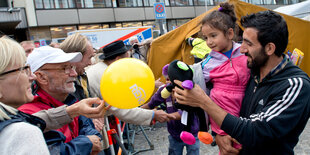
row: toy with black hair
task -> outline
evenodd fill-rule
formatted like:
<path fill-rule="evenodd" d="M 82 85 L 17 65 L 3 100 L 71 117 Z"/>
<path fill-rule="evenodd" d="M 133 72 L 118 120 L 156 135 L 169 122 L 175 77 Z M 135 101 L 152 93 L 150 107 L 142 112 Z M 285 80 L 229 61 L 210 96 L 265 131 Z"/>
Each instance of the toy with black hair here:
<path fill-rule="evenodd" d="M 207 144 L 211 144 L 213 140 L 212 136 L 206 131 L 208 131 L 208 127 L 206 123 L 206 119 L 204 110 L 200 109 L 202 108 L 188 106 L 186 105 L 179 104 L 175 101 L 174 106 L 178 109 L 179 109 L 183 110 L 182 117 L 181 118 L 186 120 L 181 120 L 181 122 L 187 121 L 186 122 L 188 123 L 182 124 L 185 125 L 184 131 L 180 134 L 180 137 L 184 143 L 191 145 L 193 145 L 196 141 L 194 136 L 190 133 L 194 115 L 198 116 L 199 120 L 199 125 L 200 129 L 199 130 L 198 137 L 203 143 Z M 167 77 L 168 77 L 171 82 L 171 83 L 166 86 L 162 91 L 161 94 L 162 98 L 168 98 L 171 94 L 173 88 L 176 87 L 188 89 L 193 89 L 194 85 L 193 79 L 194 73 L 193 69 L 188 65 L 183 62 L 178 60 L 173 60 L 170 64 L 163 67 L 163 75 Z M 175 84 L 173 80 L 177 80 L 182 81 L 182 87 Z"/>

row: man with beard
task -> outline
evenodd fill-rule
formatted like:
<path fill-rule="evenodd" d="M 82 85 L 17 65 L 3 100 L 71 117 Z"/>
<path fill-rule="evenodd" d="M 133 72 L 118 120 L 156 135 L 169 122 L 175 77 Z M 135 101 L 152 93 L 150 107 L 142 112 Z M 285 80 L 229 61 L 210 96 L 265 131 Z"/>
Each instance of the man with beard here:
<path fill-rule="evenodd" d="M 29 114 L 32 114 L 42 110 L 59 107 L 65 105 L 69 106 L 78 101 L 71 93 L 75 92 L 74 82 L 77 76 L 76 67 L 72 64 L 82 60 L 82 54 L 78 52 L 66 54 L 62 49 L 45 46 L 43 47 L 37 48 L 28 56 L 27 61 L 32 71 L 37 77 L 34 91 L 35 97 L 32 102 L 22 105 L 19 110 Z M 76 154 L 87 155 L 92 153 L 96 154 L 102 150 L 100 133 L 96 130 L 92 121 L 84 116 L 73 117 L 72 122 L 61 127 L 60 129 L 54 130 L 44 133 L 45 139 L 51 154 Z"/>
<path fill-rule="evenodd" d="M 271 11 L 266 11 L 246 16 L 241 19 L 241 23 L 244 28 L 243 38 L 243 42 L 241 46 L 241 52 L 248 56 L 247 65 L 252 71 L 251 77 L 247 86 L 240 113 L 240 118 L 229 114 L 214 103 L 197 84 L 192 90 L 175 88 L 175 97 L 180 104 L 184 104 L 203 108 L 213 119 L 228 135 L 225 136 L 217 135 L 216 140 L 222 154 L 294 154 L 293 150 L 298 142 L 298 138 L 308 121 L 310 114 L 310 80 L 307 74 L 299 68 L 291 63 L 287 57 L 283 54 L 288 44 L 288 32 L 287 25 L 283 17 Z M 243 145 L 241 149 L 235 149 L 232 145 L 236 140 Z M 181 82 L 177 81 L 175 82 L 181 86 Z"/>

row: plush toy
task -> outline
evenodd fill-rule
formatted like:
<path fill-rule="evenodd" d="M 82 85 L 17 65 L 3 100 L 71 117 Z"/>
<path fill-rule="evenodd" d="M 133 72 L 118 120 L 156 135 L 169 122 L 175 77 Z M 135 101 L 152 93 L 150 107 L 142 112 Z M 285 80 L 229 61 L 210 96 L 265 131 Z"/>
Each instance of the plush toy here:
<path fill-rule="evenodd" d="M 208 128 L 206 124 L 206 120 L 205 113 L 202 109 L 197 107 L 193 107 L 176 103 L 175 102 L 174 106 L 179 109 L 183 110 L 182 118 L 181 121 L 185 126 L 184 130 L 181 134 L 180 137 L 184 143 L 191 145 L 193 145 L 196 141 L 194 136 L 190 133 L 194 115 L 197 115 L 199 119 L 200 131 L 199 129 L 198 137 L 203 143 L 207 144 L 211 144 L 213 140 L 212 136 L 207 132 Z M 167 98 L 171 95 L 172 89 L 176 86 L 182 89 L 184 88 L 189 90 L 193 88 L 194 87 L 193 78 L 194 72 L 191 67 L 181 61 L 175 60 L 174 61 L 170 63 L 170 64 L 163 67 L 163 75 L 168 78 L 172 82 L 166 86 L 162 91 L 161 94 L 162 98 Z M 182 81 L 182 87 L 179 86 L 174 83 L 174 80 L 177 80 Z"/>

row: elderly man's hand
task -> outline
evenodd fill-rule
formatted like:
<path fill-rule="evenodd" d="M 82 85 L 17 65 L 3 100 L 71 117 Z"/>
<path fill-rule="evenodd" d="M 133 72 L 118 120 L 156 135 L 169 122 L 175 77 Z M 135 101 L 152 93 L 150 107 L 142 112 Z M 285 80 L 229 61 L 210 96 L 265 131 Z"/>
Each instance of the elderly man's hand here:
<path fill-rule="evenodd" d="M 176 116 L 170 115 L 162 110 L 154 110 L 154 119 L 159 122 L 164 123 L 162 122 L 167 122 L 176 118 L 174 117 Z"/>
<path fill-rule="evenodd" d="M 203 102 L 202 98 L 205 97 L 209 99 L 210 99 L 200 87 L 199 85 L 195 84 L 194 88 L 190 90 L 185 89 L 183 90 L 177 87 L 174 88 L 174 96 L 179 104 L 183 104 L 188 105 L 194 107 L 199 107 L 203 104 L 200 102 Z M 182 82 L 178 80 L 174 80 L 175 84 L 182 86 Z"/>
<path fill-rule="evenodd" d="M 242 149 L 237 149 L 233 147 L 233 142 L 238 142 L 230 136 L 228 135 L 216 135 L 216 142 L 219 147 L 219 148 L 221 155 L 236 155 L 240 153 L 238 152 Z"/>
<path fill-rule="evenodd" d="M 99 137 L 95 135 L 89 135 L 87 136 L 92 143 L 93 145 L 91 154 L 93 155 L 94 153 L 94 155 L 97 154 L 103 150 L 102 147 L 102 143 L 100 137 Z"/>
<path fill-rule="evenodd" d="M 67 112 L 70 116 L 72 118 L 76 117 L 77 116 L 82 115 L 89 118 L 100 118 L 104 117 L 105 113 L 110 107 L 111 106 L 105 107 L 104 102 L 98 98 L 87 98 L 89 99 L 84 99 L 66 108 Z M 93 106 L 94 104 L 100 106 L 94 107 Z"/>

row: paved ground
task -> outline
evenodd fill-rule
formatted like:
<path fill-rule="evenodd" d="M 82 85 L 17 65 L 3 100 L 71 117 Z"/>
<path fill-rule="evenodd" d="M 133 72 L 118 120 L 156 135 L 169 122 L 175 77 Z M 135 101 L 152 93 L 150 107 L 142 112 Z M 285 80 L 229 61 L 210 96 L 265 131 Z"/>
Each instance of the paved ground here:
<path fill-rule="evenodd" d="M 139 155 L 167 155 L 168 153 L 168 137 L 167 139 L 168 133 L 165 124 L 157 123 L 151 130 L 149 129 L 144 130 L 147 134 L 150 140 L 154 145 L 154 150 L 152 150 L 136 153 Z M 310 153 L 310 123 L 309 121 L 304 131 L 300 137 L 299 143 L 297 145 L 294 150 L 296 155 L 309 155 Z M 143 132 L 138 132 L 135 137 L 135 139 L 134 146 L 135 150 L 150 148 L 147 142 L 142 133 Z M 213 147 L 211 145 L 207 145 L 200 143 L 200 154 L 203 155 L 218 155 L 218 148 L 217 146 Z M 185 155 L 186 153 L 185 148 L 183 151 Z"/>

